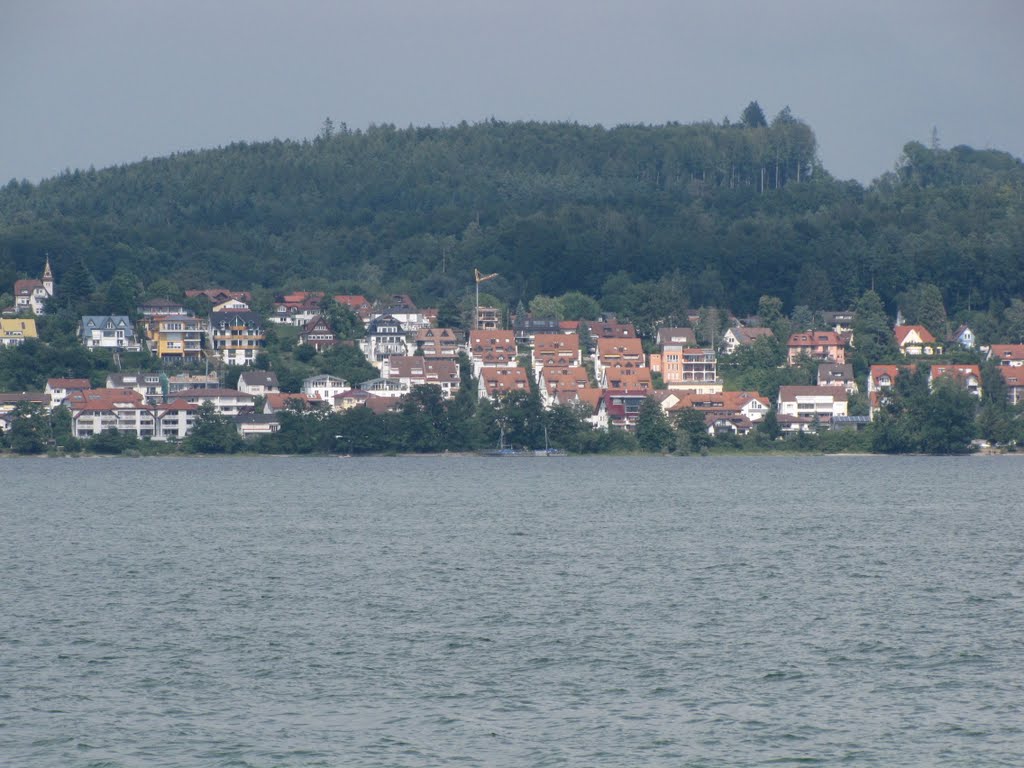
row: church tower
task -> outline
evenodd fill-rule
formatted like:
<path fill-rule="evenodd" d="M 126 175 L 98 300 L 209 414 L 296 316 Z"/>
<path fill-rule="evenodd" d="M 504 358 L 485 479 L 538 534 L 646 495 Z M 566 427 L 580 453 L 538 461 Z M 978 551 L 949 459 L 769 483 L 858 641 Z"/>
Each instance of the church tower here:
<path fill-rule="evenodd" d="M 51 267 L 48 255 L 47 254 L 44 271 L 41 282 L 43 287 L 50 298 L 54 295 L 54 281 Z"/>

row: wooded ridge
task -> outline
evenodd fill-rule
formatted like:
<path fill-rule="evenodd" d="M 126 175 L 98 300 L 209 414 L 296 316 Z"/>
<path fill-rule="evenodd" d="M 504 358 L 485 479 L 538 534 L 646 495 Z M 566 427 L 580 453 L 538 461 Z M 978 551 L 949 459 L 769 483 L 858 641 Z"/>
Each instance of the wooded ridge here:
<path fill-rule="evenodd" d="M 220 149 L 188 152 L 102 170 L 70 171 L 36 185 L 13 180 L 0 190 L 0 295 L 20 277 L 37 277 L 47 253 L 58 281 L 77 270 L 99 285 L 119 277 L 150 298 L 211 285 L 271 291 L 305 288 L 378 296 L 406 292 L 422 305 L 463 300 L 471 293 L 473 268 L 500 275 L 485 288 L 510 307 L 538 296 L 582 291 L 611 311 L 628 311 L 629 289 L 639 284 L 668 306 L 726 306 L 738 314 L 755 311 L 760 295 L 776 295 L 790 308 L 831 309 L 851 306 L 872 286 L 893 312 L 897 296 L 924 282 L 937 285 L 950 316 L 980 309 L 998 312 L 1024 290 L 1024 164 L 1005 152 L 906 144 L 895 168 L 868 186 L 835 179 L 818 163 L 814 131 L 786 109 L 769 122 L 754 102 L 736 123 L 595 126 L 561 123 L 487 121 L 440 128 L 381 125 L 358 131 L 327 123 L 315 140 L 233 144 Z"/>

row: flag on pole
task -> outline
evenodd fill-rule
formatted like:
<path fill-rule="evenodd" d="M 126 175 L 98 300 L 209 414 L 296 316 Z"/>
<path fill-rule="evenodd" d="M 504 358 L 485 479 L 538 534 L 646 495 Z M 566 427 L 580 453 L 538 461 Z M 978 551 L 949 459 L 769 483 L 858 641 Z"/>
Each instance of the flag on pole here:
<path fill-rule="evenodd" d="M 485 275 L 481 273 L 478 269 L 474 269 L 475 275 L 475 279 L 477 284 L 497 277 L 499 273 L 493 273 Z"/>

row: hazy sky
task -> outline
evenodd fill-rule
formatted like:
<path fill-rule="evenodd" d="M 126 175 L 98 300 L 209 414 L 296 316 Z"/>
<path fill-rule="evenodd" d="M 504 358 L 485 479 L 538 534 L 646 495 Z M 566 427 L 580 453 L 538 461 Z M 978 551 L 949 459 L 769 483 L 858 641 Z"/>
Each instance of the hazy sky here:
<path fill-rule="evenodd" d="M 824 166 L 836 176 L 867 182 L 893 167 L 906 140 L 929 142 L 934 125 L 944 148 L 963 143 L 1024 154 L 1024 7 L 1020 0 L 734 0 L 607 0 L 419 0 L 277 0 L 0 0 L 0 180 L 49 177 L 66 168 L 100 167 L 240 140 L 313 137 L 327 116 L 356 128 L 375 123 L 438 125 L 487 119 L 572 120 L 589 124 L 653 123 L 735 119 L 750 100 L 758 99 L 769 119 L 786 105 L 815 129 Z"/>

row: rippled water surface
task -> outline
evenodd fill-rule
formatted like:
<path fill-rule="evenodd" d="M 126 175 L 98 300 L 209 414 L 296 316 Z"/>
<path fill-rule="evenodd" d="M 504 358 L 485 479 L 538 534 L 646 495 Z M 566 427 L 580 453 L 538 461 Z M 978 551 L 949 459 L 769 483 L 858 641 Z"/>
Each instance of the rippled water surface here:
<path fill-rule="evenodd" d="M 822 765 L 1021 766 L 1024 758 L 1024 458 L 652 458 L 488 459 L 439 457 L 382 459 L 188 459 L 12 460 L 0 462 L 0 765 L 11 766 L 700 766 Z"/>

